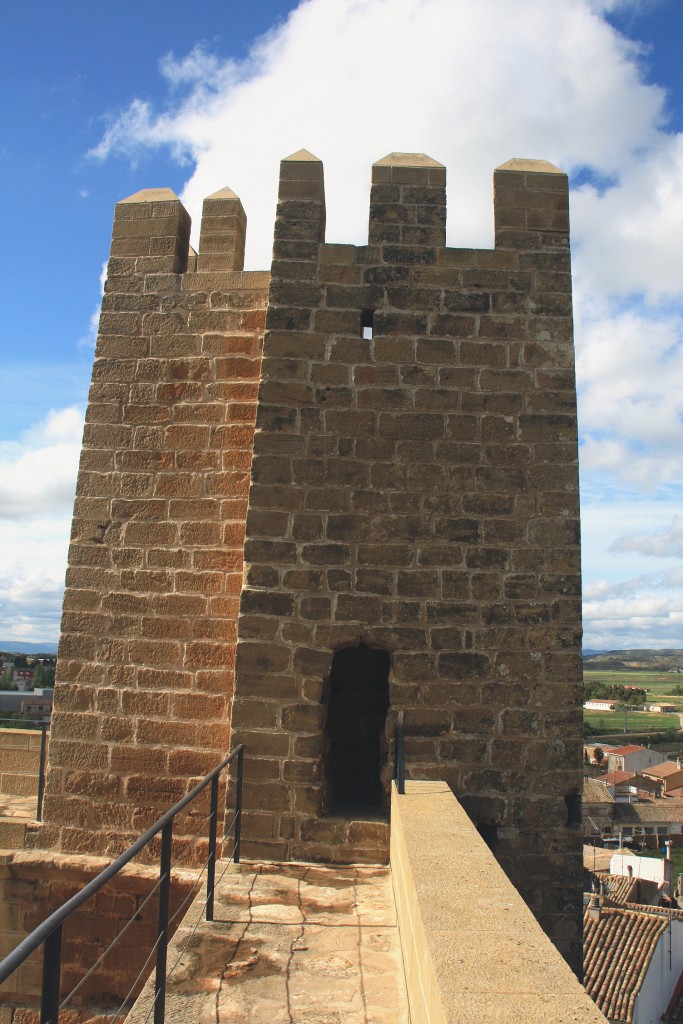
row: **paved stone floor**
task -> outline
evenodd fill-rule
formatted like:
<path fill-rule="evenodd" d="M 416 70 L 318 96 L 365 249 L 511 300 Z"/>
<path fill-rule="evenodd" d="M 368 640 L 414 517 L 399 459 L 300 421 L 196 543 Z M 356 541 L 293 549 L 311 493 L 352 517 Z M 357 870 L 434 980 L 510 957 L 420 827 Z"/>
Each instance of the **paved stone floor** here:
<path fill-rule="evenodd" d="M 168 970 L 178 962 L 168 982 L 166 1024 L 354 1024 L 407 1024 L 407 1016 L 397 923 L 388 868 L 367 866 L 335 867 L 304 864 L 246 864 L 238 866 L 220 864 L 216 876 L 226 871 L 217 888 L 214 923 L 202 922 L 204 892 L 196 898 L 169 947 Z M 151 990 L 149 982 L 128 1018 L 126 1024 L 143 1024 L 150 1010 Z"/>
<path fill-rule="evenodd" d="M 26 796 L 17 796 L 0 793 L 0 817 L 9 818 L 17 818 L 29 821 L 35 821 L 36 817 L 37 799 L 36 795 Z"/>
<path fill-rule="evenodd" d="M 36 820 L 37 796 L 28 797 L 0 794 L 0 849 L 11 850 L 17 850 L 23 848 L 25 830 L 28 823 Z"/>

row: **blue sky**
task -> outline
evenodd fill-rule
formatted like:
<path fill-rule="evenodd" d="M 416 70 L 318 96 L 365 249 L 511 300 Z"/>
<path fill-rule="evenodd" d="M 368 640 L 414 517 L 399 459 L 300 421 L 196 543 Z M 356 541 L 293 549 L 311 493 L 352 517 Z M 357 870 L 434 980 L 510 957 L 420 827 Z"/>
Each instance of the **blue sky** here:
<path fill-rule="evenodd" d="M 447 165 L 449 177 L 449 245 L 491 245 L 491 172 L 513 155 L 550 159 L 571 174 L 581 451 L 586 645 L 590 647 L 683 647 L 683 137 L 683 0 L 315 0 L 244 4 L 198 0 L 193 5 L 123 0 L 111 7 L 81 0 L 5 4 L 0 19 L 0 79 L 6 99 L 0 148 L 5 230 L 5 271 L 0 278 L 0 638 L 37 641 L 56 640 L 80 435 L 93 355 L 94 326 L 115 201 L 143 187 L 171 186 L 197 219 L 203 197 L 228 184 L 241 196 L 249 218 L 247 265 L 268 268 L 278 160 L 305 145 L 325 162 L 329 240 L 363 242 L 366 229 L 370 164 L 391 150 L 424 151 Z"/>

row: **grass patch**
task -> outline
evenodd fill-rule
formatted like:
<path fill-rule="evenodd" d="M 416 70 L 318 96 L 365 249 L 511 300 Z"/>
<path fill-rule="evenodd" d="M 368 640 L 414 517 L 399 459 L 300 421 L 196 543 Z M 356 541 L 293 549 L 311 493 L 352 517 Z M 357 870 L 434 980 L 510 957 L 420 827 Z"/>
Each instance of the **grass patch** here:
<path fill-rule="evenodd" d="M 585 682 L 602 682 L 607 684 L 627 686 L 631 685 L 647 689 L 654 702 L 662 697 L 670 697 L 673 703 L 677 701 L 683 703 L 683 693 L 676 693 L 676 688 L 683 690 L 683 674 L 652 672 L 645 670 L 624 671 L 610 670 L 598 670 L 585 668 L 583 673 Z"/>
<path fill-rule="evenodd" d="M 678 715 L 628 711 L 626 715 L 626 732 L 642 733 L 659 732 L 680 729 L 680 721 Z M 612 712 L 589 710 L 584 709 L 584 723 L 588 724 L 594 732 L 616 733 L 624 731 L 624 714 L 621 710 Z"/>

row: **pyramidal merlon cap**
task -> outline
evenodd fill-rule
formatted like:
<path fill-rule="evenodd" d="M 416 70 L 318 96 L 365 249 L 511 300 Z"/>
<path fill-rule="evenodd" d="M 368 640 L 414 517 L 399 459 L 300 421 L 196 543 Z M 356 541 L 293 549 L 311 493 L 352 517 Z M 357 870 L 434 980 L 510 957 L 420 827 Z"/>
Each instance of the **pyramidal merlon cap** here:
<path fill-rule="evenodd" d="M 305 149 L 300 149 L 300 150 L 283 159 L 283 162 L 321 162 L 320 159 Z"/>
<path fill-rule="evenodd" d="M 497 171 L 506 171 L 527 172 L 546 173 L 565 174 L 562 170 L 555 165 L 547 161 L 538 159 L 518 158 L 513 158 L 496 168 Z"/>
<path fill-rule="evenodd" d="M 122 203 L 137 203 L 152 202 L 179 201 L 179 198 L 173 190 L 169 188 L 154 188 L 150 189 L 143 189 L 120 201 Z"/>
<path fill-rule="evenodd" d="M 444 168 L 444 165 L 423 153 L 401 153 L 393 152 L 372 164 L 376 167 L 381 166 L 429 167 L 436 168 Z"/>
<path fill-rule="evenodd" d="M 205 201 L 214 200 L 238 200 L 239 198 L 235 192 L 227 186 L 204 198 Z"/>

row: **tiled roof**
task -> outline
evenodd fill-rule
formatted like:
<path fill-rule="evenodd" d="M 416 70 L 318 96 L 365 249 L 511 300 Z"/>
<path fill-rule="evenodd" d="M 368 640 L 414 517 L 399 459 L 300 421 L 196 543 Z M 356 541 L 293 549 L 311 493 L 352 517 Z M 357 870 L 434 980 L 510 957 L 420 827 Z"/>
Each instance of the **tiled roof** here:
<path fill-rule="evenodd" d="M 661 891 L 659 883 L 652 880 L 626 876 L 602 871 L 584 870 L 584 892 L 594 891 L 595 882 L 600 883 L 600 889 L 604 896 L 605 905 L 609 906 L 629 904 L 647 907 L 655 907 L 659 905 Z"/>
<path fill-rule="evenodd" d="M 624 770 L 618 770 L 598 777 L 598 781 L 610 786 L 622 784 L 637 778 L 634 773 Z"/>
<path fill-rule="evenodd" d="M 585 778 L 583 785 L 583 793 L 582 798 L 584 803 L 603 803 L 614 804 L 614 799 L 606 785 L 603 784 L 597 780 Z"/>
<path fill-rule="evenodd" d="M 612 904 L 622 904 L 629 901 L 633 894 L 637 880 L 627 876 L 613 875 L 608 872 L 584 870 L 584 891 L 594 891 L 595 883 L 599 883 L 599 889 Z"/>
<path fill-rule="evenodd" d="M 631 824 L 654 824 L 683 823 L 683 799 L 666 799 L 643 801 L 633 804 L 615 804 L 614 811 L 614 823 Z"/>
<path fill-rule="evenodd" d="M 667 777 L 682 770 L 680 766 L 675 762 L 667 761 L 660 764 L 651 766 L 645 769 L 641 769 L 641 774 L 648 776 L 653 776 L 662 779 Z"/>
<path fill-rule="evenodd" d="M 617 1024 L 632 1024 L 635 998 L 641 988 L 659 939 L 669 925 L 665 916 L 620 908 L 603 908 L 597 921 L 586 911 L 584 915 L 584 983 L 587 991 L 604 1015 Z"/>
<path fill-rule="evenodd" d="M 614 748 L 609 752 L 617 755 L 628 755 L 640 751 L 648 749 L 639 745 L 625 745 L 625 746 Z"/>

